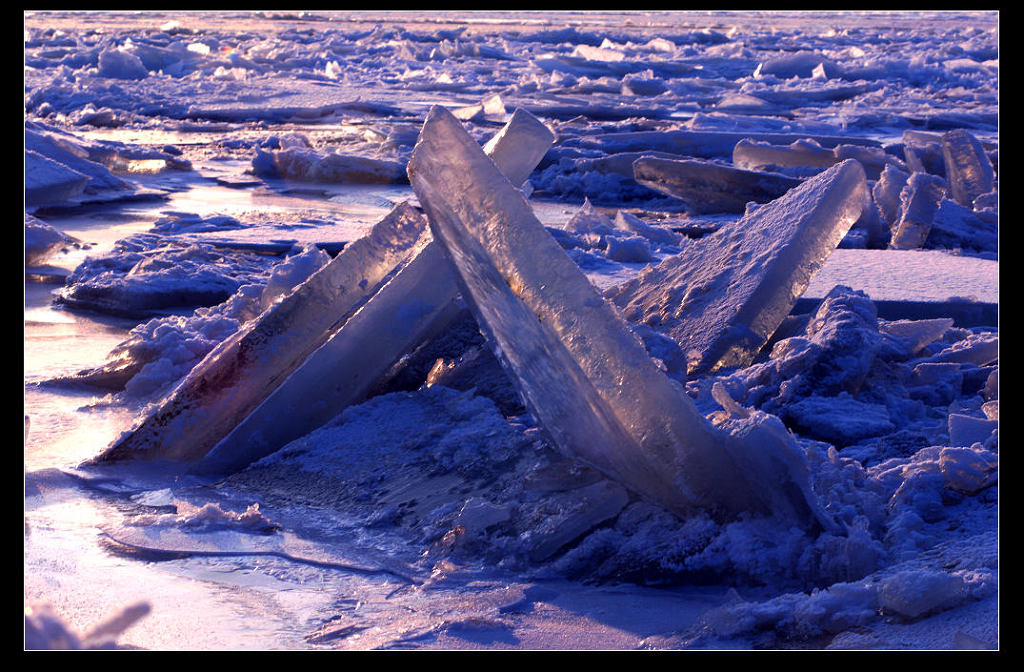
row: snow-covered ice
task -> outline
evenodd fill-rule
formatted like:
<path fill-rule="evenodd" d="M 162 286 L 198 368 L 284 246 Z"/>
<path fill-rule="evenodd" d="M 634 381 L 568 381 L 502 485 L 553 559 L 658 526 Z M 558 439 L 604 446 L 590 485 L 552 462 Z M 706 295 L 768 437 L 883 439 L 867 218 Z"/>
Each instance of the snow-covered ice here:
<path fill-rule="evenodd" d="M 1000 649 L 999 530 L 999 13 L 991 11 L 483 11 L 31 11 L 24 13 L 25 287 L 25 648 L 187 649 Z M 660 191 L 643 169 L 691 166 L 688 192 Z M 234 429 L 238 448 L 203 472 L 192 462 Z M 96 459 L 136 436 L 146 460 Z M 238 386 L 206 373 L 241 374 Z M 393 223 L 405 235 L 379 237 Z"/>

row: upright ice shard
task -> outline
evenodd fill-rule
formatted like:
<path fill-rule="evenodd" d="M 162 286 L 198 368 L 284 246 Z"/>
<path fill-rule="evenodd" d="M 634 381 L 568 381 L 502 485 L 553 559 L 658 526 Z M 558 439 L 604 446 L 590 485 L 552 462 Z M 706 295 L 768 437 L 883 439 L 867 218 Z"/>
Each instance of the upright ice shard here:
<path fill-rule="evenodd" d="M 809 489 L 806 463 L 780 422 L 745 420 L 744 428 L 729 435 L 709 425 L 690 400 L 654 364 L 643 345 L 609 303 L 605 301 L 537 219 L 521 193 L 505 179 L 451 114 L 436 106 L 429 114 L 409 164 L 410 181 L 427 213 L 435 240 L 443 245 L 458 272 L 458 282 L 493 350 L 516 380 L 524 400 L 556 449 L 585 461 L 642 496 L 685 515 L 701 509 L 726 516 L 746 512 L 772 513 L 798 524 L 833 526 Z"/>
<path fill-rule="evenodd" d="M 900 203 L 900 194 L 908 179 L 908 174 L 889 164 L 883 170 L 878 180 L 872 188 L 872 196 L 883 219 L 887 225 L 891 233 L 895 232 L 898 226 Z"/>
<path fill-rule="evenodd" d="M 933 221 L 940 204 L 946 193 L 946 182 L 940 177 L 916 171 L 910 176 L 900 194 L 901 202 L 898 221 L 890 243 L 891 247 L 897 249 L 911 249 L 920 248 L 925 242 L 931 230 Z"/>
<path fill-rule="evenodd" d="M 945 168 L 945 173 L 951 198 L 963 206 L 971 207 L 976 197 L 993 191 L 995 185 L 995 175 L 991 162 L 980 141 L 965 129 L 956 129 L 943 134 L 941 145 Z"/>
<path fill-rule="evenodd" d="M 673 160 L 650 157 L 643 157 L 633 162 L 634 178 L 639 183 L 683 201 L 691 214 L 720 213 L 743 213 L 747 203 L 751 201 L 762 203 L 775 199 L 801 183 L 798 179 L 775 173 L 750 171 L 705 161 Z"/>
<path fill-rule="evenodd" d="M 226 472 L 241 468 L 322 425 L 346 407 L 363 400 L 389 370 L 403 356 L 430 337 L 444 333 L 461 309 L 457 301 L 458 293 L 451 267 L 427 231 L 408 260 L 353 316 L 325 336 L 325 341 L 272 391 L 268 390 L 263 401 L 212 448 L 197 469 L 201 471 Z M 517 183 L 523 183 L 555 139 L 544 124 L 528 112 L 517 110 L 502 130 L 484 147 L 501 172 Z"/>
<path fill-rule="evenodd" d="M 690 242 L 681 254 L 670 257 L 632 280 L 612 290 L 609 297 L 631 322 L 648 324 L 675 339 L 687 354 L 687 369 L 690 374 L 710 372 L 722 367 L 749 364 L 792 308 L 813 275 L 859 217 L 867 195 L 863 168 L 856 160 L 847 160 L 803 182 L 800 186 L 711 235 Z"/>

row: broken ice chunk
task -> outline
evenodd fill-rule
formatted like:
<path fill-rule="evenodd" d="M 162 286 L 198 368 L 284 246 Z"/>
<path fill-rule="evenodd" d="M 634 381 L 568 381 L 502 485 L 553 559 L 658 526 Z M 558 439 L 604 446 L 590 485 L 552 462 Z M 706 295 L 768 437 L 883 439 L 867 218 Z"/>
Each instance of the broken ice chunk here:
<path fill-rule="evenodd" d="M 616 229 L 645 237 L 657 248 L 664 246 L 679 247 L 684 243 L 685 237 L 681 234 L 669 229 L 648 224 L 639 218 L 623 210 L 619 210 L 613 222 Z"/>
<path fill-rule="evenodd" d="M 443 245 L 458 272 L 458 282 L 493 350 L 514 377 L 524 400 L 553 445 L 569 457 L 578 457 L 642 496 L 685 515 L 703 509 L 725 516 L 748 512 L 773 514 L 797 524 L 835 527 L 810 490 L 806 459 L 779 421 L 755 412 L 730 434 L 713 429 L 690 400 L 654 364 L 643 345 L 536 218 L 522 194 L 500 174 L 457 120 L 442 107 L 433 107 L 409 163 L 410 180 L 428 216 L 435 239 Z"/>
<path fill-rule="evenodd" d="M 547 494 L 557 512 L 545 518 L 524 535 L 523 542 L 532 561 L 545 561 L 563 547 L 578 539 L 595 527 L 615 517 L 629 502 L 628 492 L 618 484 L 607 480 L 602 481 L 565 493 Z"/>
<path fill-rule="evenodd" d="M 293 146 L 269 153 L 257 148 L 257 153 L 252 162 L 253 171 L 256 175 L 296 179 L 322 183 L 353 184 L 389 184 L 405 182 L 404 166 L 396 161 L 371 157 L 338 153 L 331 151 L 324 152 L 301 146 Z"/>
<path fill-rule="evenodd" d="M 407 257 L 426 226 L 425 217 L 406 203 L 398 205 L 364 237 L 348 245 L 336 257 L 270 309 L 212 350 L 156 408 L 93 460 L 106 461 L 134 458 L 196 459 L 203 456 L 274 389 L 277 383 L 292 371 L 329 336 L 331 328 L 348 317 L 361 301 L 372 295 L 398 263 Z"/>
<path fill-rule="evenodd" d="M 565 225 L 564 229 L 569 232 L 581 234 L 586 233 L 606 234 L 614 231 L 614 225 L 611 219 L 594 208 L 589 199 L 585 198 L 583 205 L 577 210 Z"/>
<path fill-rule="evenodd" d="M 25 266 L 30 267 L 40 264 L 63 248 L 68 247 L 78 242 L 74 237 L 68 235 L 25 212 L 24 218 Z"/>
<path fill-rule="evenodd" d="M 894 249 L 911 249 L 920 248 L 926 240 L 931 229 L 933 220 L 940 203 L 946 192 L 946 181 L 939 177 L 915 171 L 908 180 L 900 195 L 901 204 L 898 223 L 890 244 Z"/>
<path fill-rule="evenodd" d="M 995 183 L 995 177 L 992 165 L 979 140 L 964 129 L 956 129 L 943 134 L 941 144 L 946 176 L 951 197 L 962 206 L 971 207 L 975 198 L 992 191 Z"/>
<path fill-rule="evenodd" d="M 723 213 L 743 213 L 747 203 L 751 201 L 762 203 L 775 199 L 801 183 L 798 179 L 775 173 L 749 171 L 704 161 L 673 160 L 650 157 L 642 157 L 634 162 L 634 178 L 638 183 L 679 199 L 685 203 L 688 212 L 692 214 Z"/>
<path fill-rule="evenodd" d="M 910 172 L 924 172 L 945 178 L 945 165 L 942 150 L 940 143 L 941 137 L 931 134 L 924 134 L 907 130 L 902 136 L 905 161 Z"/>
<path fill-rule="evenodd" d="M 27 148 L 24 155 L 24 196 L 26 205 L 35 205 L 61 202 L 72 199 L 82 194 L 91 177 Z"/>
<path fill-rule="evenodd" d="M 888 166 L 905 167 L 902 161 L 886 152 L 883 148 L 844 144 L 836 146 L 833 151 L 837 161 L 852 159 L 859 160 L 864 168 L 868 180 L 878 180 L 882 171 Z"/>
<path fill-rule="evenodd" d="M 980 333 L 971 335 L 964 339 L 953 344 L 939 352 L 920 361 L 943 362 L 954 362 L 971 364 L 982 366 L 998 360 L 999 350 L 998 333 Z"/>
<path fill-rule="evenodd" d="M 969 447 L 977 443 L 984 443 L 998 427 L 998 420 L 992 420 L 985 418 L 978 418 L 962 414 L 950 413 L 947 421 L 951 447 Z"/>
<path fill-rule="evenodd" d="M 506 125 L 484 145 L 484 152 L 494 161 L 513 184 L 520 185 L 524 183 L 543 158 L 555 139 L 551 130 L 532 114 L 521 109 L 516 109 Z"/>
<path fill-rule="evenodd" d="M 953 318 L 936 318 L 921 320 L 903 320 L 884 322 L 880 322 L 878 331 L 900 348 L 904 357 L 914 355 L 926 345 L 939 339 L 954 323 Z"/>
<path fill-rule="evenodd" d="M 992 452 L 974 444 L 969 447 L 957 447 L 963 444 L 956 443 L 953 447 L 943 448 L 939 455 L 939 467 L 946 479 L 946 487 L 965 494 L 972 495 L 993 484 L 998 480 L 998 456 Z M 953 416 L 951 414 L 951 434 Z"/>
<path fill-rule="evenodd" d="M 491 120 L 502 122 L 505 120 L 506 111 L 505 106 L 499 94 L 492 94 L 481 101 L 480 103 L 460 108 L 453 110 L 453 114 L 462 121 L 469 121 Z"/>
<path fill-rule="evenodd" d="M 892 234 L 898 227 L 901 202 L 900 194 L 909 178 L 908 174 L 891 165 L 887 165 L 880 175 L 878 180 L 872 188 L 872 195 L 875 203 L 884 221 L 888 226 Z"/>
<path fill-rule="evenodd" d="M 736 167 L 749 170 L 774 170 L 780 168 L 806 167 L 824 170 L 838 162 L 833 150 L 824 148 L 814 140 L 808 139 L 797 140 L 790 144 L 782 146 L 745 139 L 737 143 L 733 150 L 732 161 Z"/>
<path fill-rule="evenodd" d="M 606 240 L 607 244 L 606 255 L 609 260 L 628 263 L 646 263 L 652 261 L 656 258 L 652 255 L 650 244 L 646 238 L 639 236 L 620 237 L 616 236 L 608 236 Z"/>
<path fill-rule="evenodd" d="M 998 220 L 991 221 L 984 218 L 984 213 L 979 213 L 948 199 L 942 199 L 933 219 L 926 243 L 927 247 L 954 249 L 972 249 L 983 251 L 998 252 Z"/>
<path fill-rule="evenodd" d="M 600 150 L 606 154 L 659 151 L 677 155 L 706 158 L 731 157 L 736 144 L 746 139 L 765 142 L 775 145 L 784 145 L 808 138 L 806 134 L 676 130 L 672 131 L 638 131 L 595 134 L 569 140 L 563 143 L 566 147 L 577 147 Z M 812 139 L 824 147 L 831 148 L 841 144 L 858 144 L 870 146 L 880 146 L 877 141 L 861 138 L 813 134 Z"/>
<path fill-rule="evenodd" d="M 790 311 L 814 274 L 861 214 L 867 184 L 860 163 L 849 160 L 836 165 L 716 233 L 690 242 L 686 250 L 613 290 L 609 296 L 630 321 L 652 325 L 675 339 L 688 355 L 688 372 L 693 374 L 713 371 L 723 366 L 748 365 Z"/>

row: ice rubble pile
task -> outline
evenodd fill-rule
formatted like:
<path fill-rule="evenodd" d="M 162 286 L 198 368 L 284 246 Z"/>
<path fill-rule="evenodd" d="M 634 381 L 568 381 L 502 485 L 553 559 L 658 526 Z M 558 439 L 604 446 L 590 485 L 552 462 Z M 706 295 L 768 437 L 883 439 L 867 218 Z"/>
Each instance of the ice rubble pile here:
<path fill-rule="evenodd" d="M 147 429 L 155 414 L 113 445 L 98 460 L 145 456 L 200 458 L 206 470 L 235 470 L 302 435 L 366 396 L 402 355 L 453 327 L 459 290 L 551 444 L 664 507 L 681 513 L 758 511 L 833 529 L 834 514 L 822 511 L 805 447 L 794 444 L 772 413 L 802 434 L 855 449 L 869 462 L 907 455 L 907 447 L 950 441 L 934 431 L 934 403 L 949 403 L 983 386 L 995 372 L 996 340 L 953 328 L 950 322 L 880 323 L 868 298 L 838 287 L 806 323 L 805 334 L 774 341 L 768 360 L 749 366 L 771 336 L 798 317 L 787 316 L 808 277 L 863 213 L 868 191 L 860 161 L 849 160 L 835 164 L 713 235 L 693 241 L 620 211 L 614 222 L 586 204 L 560 233 L 538 225 L 518 188 L 551 143 L 550 133 L 531 116 L 520 112 L 484 149 L 509 169 L 512 183 L 500 175 L 450 113 L 433 111 L 409 166 L 413 184 L 427 212 L 435 242 L 414 210 L 397 209 L 362 244 L 379 248 L 366 259 L 383 259 L 349 309 L 329 303 L 336 289 L 355 283 L 334 277 L 361 252 L 357 244 L 315 273 L 308 269 L 281 287 L 299 286 L 279 305 L 242 327 L 237 320 L 212 355 L 205 345 L 175 364 L 188 371 L 197 356 L 207 354 L 163 405 L 171 414 Z M 647 307 L 622 324 L 562 251 L 574 243 L 649 260 L 652 248 L 675 255 L 608 295 L 614 303 Z M 148 376 L 136 374 L 164 357 L 146 363 L 144 335 L 90 375 L 144 391 Z M 255 336 L 294 339 L 296 326 L 312 319 L 305 331 L 308 345 L 286 353 L 268 341 L 260 347 L 286 355 L 291 363 L 253 368 L 231 352 L 252 354 L 239 346 Z M 968 407 L 950 416 L 944 436 L 972 436 L 982 464 L 996 447 L 994 425 L 981 426 Z M 399 314 L 418 324 L 383 350 L 377 364 L 360 361 L 383 343 L 381 327 Z M 235 411 L 216 414 L 205 443 L 190 429 L 216 391 Z M 238 377 L 248 366 L 264 383 L 198 385 L 197 381 L 222 369 Z M 677 373 L 725 371 L 687 385 L 696 406 L 655 365 Z M 864 440 L 896 431 L 910 443 L 872 452 Z M 745 498 L 735 498 L 735 479 L 759 473 L 770 486 L 744 486 Z M 872 379 L 903 380 L 903 386 L 872 393 Z M 527 260 L 514 253 L 524 245 L 539 252 Z M 169 433 L 162 426 L 176 417 L 184 429 Z M 354 387 L 336 383 L 350 374 L 363 381 Z M 950 347 L 921 355 L 945 337 Z M 310 415 L 292 424 L 266 420 Z M 168 450 L 174 436 L 187 448 Z M 541 327 L 532 334 L 524 328 L 539 319 Z M 448 258 L 460 272 L 451 278 Z M 714 482 L 734 484 L 722 492 Z M 774 441 L 776 454 L 763 452 Z"/>
<path fill-rule="evenodd" d="M 985 114 L 938 113 L 927 120 L 943 132 L 908 131 L 890 146 L 843 134 L 816 103 L 885 100 L 906 85 L 959 84 L 983 105 L 996 57 L 982 39 L 961 41 L 962 60 L 918 62 L 892 55 L 866 57 L 860 47 L 778 53 L 778 43 L 754 34 L 744 44 L 712 31 L 641 43 L 572 30 L 519 34 L 496 51 L 478 39 L 378 29 L 321 41 L 293 30 L 277 42 L 245 34 L 228 49 L 215 35 L 165 29 L 119 45 L 112 36 L 34 33 L 26 43 L 30 81 L 47 80 L 26 98 L 33 115 L 84 126 L 121 125 L 150 114 L 203 121 L 316 117 L 346 109 L 395 114 L 385 94 L 359 108 L 305 94 L 258 101 L 279 73 L 312 81 L 376 86 L 350 65 L 368 52 L 381 81 L 408 91 L 457 93 L 482 102 L 453 110 L 474 132 L 506 117 L 504 103 L 463 67 L 485 60 L 506 100 L 526 101 L 558 131 L 556 142 L 518 110 L 503 133 L 533 128 L 511 143 L 489 142 L 490 164 L 458 125 L 435 111 L 408 166 L 425 214 L 403 205 L 391 216 L 415 220 L 404 239 L 377 240 L 384 262 L 367 276 L 344 276 L 342 266 L 372 267 L 374 260 L 331 262 L 313 249 L 271 269 L 239 258 L 226 259 L 219 304 L 142 323 L 103 366 L 75 377 L 144 401 L 174 390 L 176 430 L 137 435 L 147 456 L 200 458 L 201 469 L 236 472 L 226 482 L 278 491 L 318 506 L 359 507 L 369 528 L 397 527 L 430 562 L 464 553 L 513 569 L 545 563 L 560 576 L 656 583 L 721 579 L 815 591 L 729 604 L 680 637 L 689 645 L 758 632 L 794 639 L 843 633 L 885 617 L 909 621 L 993 596 L 999 583 L 994 503 L 998 496 L 998 335 L 991 328 L 958 328 L 949 320 L 879 320 L 869 296 L 837 286 L 811 315 L 788 314 L 807 277 L 833 247 L 943 248 L 995 258 L 998 242 L 997 150 L 960 127 L 985 128 Z M 310 180 L 401 181 L 418 128 L 374 126 L 362 136 L 374 159 L 340 149 L 316 149 L 298 134 L 237 143 L 259 175 Z M 168 157 L 113 154 L 30 122 L 25 135 L 32 199 L 75 201 L 120 185 L 113 173 Z M 128 240 L 118 255 L 84 265 L 63 294 L 114 293 L 140 279 L 138 297 L 172 264 L 209 263 L 223 251 L 146 235 Z M 607 295 L 626 315 L 622 320 L 565 259 L 583 268 L 609 261 L 655 265 Z M 563 229 L 539 227 L 522 198 L 531 191 L 587 201 Z M 620 210 L 613 219 L 592 205 L 635 203 L 691 214 L 668 227 Z M 226 219 L 170 216 L 154 234 L 236 226 Z M 515 386 L 533 417 L 508 418 L 481 395 L 516 397 Z M 167 298 L 118 299 L 161 309 L 201 299 L 166 286 Z M 853 127 L 893 120 L 881 104 L 876 111 L 841 113 Z M 683 125 L 663 124 L 673 100 L 700 110 Z M 524 62 L 513 56 L 526 40 L 552 47 Z M 410 390 L 399 393 L 393 378 L 425 362 Z M 201 406 L 219 395 L 226 413 L 203 421 Z M 684 235 L 681 223 L 707 225 L 701 237 Z M 275 348 L 304 330 L 301 348 Z M 263 353 L 288 354 L 260 371 Z M 135 88 L 151 95 L 145 106 L 132 103 Z M 198 441 L 188 427 L 215 429 Z M 59 244 L 40 231 L 38 248 Z M 797 118 L 762 117 L 793 109 Z M 241 100 L 239 82 L 257 92 Z M 77 110 L 81 94 L 96 102 Z"/>

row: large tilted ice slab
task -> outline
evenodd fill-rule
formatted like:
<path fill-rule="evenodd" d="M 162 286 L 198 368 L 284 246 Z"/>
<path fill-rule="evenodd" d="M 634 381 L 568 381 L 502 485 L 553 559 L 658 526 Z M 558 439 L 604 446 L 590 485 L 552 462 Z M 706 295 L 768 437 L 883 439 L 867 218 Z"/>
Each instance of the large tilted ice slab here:
<path fill-rule="evenodd" d="M 776 173 L 751 171 L 704 161 L 663 159 L 654 157 L 642 157 L 633 162 L 634 178 L 638 183 L 683 201 L 690 214 L 729 213 L 743 213 L 748 202 L 764 203 L 779 197 L 800 184 L 799 179 Z"/>
<path fill-rule="evenodd" d="M 786 430 L 768 416 L 748 420 L 741 430 L 727 434 L 709 425 L 686 395 L 657 368 L 640 341 L 614 309 L 599 294 L 535 216 L 522 194 L 503 176 L 451 114 L 438 106 L 431 110 L 409 164 L 410 181 L 428 215 L 435 240 L 442 244 L 457 270 L 460 287 L 490 345 L 520 387 L 521 396 L 555 448 L 587 462 L 640 495 L 685 515 L 700 509 L 730 516 L 743 512 L 772 513 L 798 524 L 831 526 L 809 489 L 806 464 Z"/>
<path fill-rule="evenodd" d="M 425 216 L 404 202 L 372 228 L 368 235 L 346 246 L 335 258 L 280 301 L 212 350 L 155 409 L 144 417 L 139 424 L 111 444 L 95 461 L 107 461 L 134 458 L 162 458 L 188 460 L 202 457 L 273 390 L 293 370 L 330 335 L 332 328 L 347 318 L 359 304 L 374 293 L 396 266 L 409 256 L 426 227 Z"/>
<path fill-rule="evenodd" d="M 721 367 L 749 364 L 789 312 L 811 278 L 861 214 L 867 190 L 863 167 L 855 160 L 847 160 L 811 178 L 790 192 L 709 236 L 691 242 L 683 253 L 669 258 L 612 291 L 609 296 L 631 322 L 648 324 L 676 339 L 686 354 L 689 374 L 711 372 Z"/>
<path fill-rule="evenodd" d="M 427 231 L 411 258 L 349 319 L 340 326 L 253 411 L 223 438 L 195 468 L 200 471 L 224 473 L 237 470 L 319 427 L 350 405 L 362 401 L 400 358 L 431 337 L 444 333 L 462 309 L 457 299 L 459 291 L 449 262 Z M 525 181 L 555 139 L 550 130 L 533 115 L 517 109 L 505 126 L 483 148 L 501 172 L 517 185 Z"/>
<path fill-rule="evenodd" d="M 404 353 L 410 352 L 431 334 L 440 334 L 460 309 L 454 298 L 459 294 L 453 275 L 441 249 L 431 241 L 424 240 L 425 247 L 318 348 L 210 451 L 197 467 L 198 471 L 228 473 L 242 468 L 321 426 L 349 405 L 364 400 L 366 395 Z"/>
<path fill-rule="evenodd" d="M 310 355 L 338 333 L 361 304 L 374 295 L 398 267 L 423 247 L 426 221 L 422 214 L 404 202 L 374 227 L 367 236 L 346 246 L 337 257 L 239 332 L 210 352 L 164 401 L 138 424 L 94 460 L 103 461 L 140 457 L 192 460 L 203 458 L 270 396 Z M 515 178 L 523 182 L 554 139 L 540 121 L 525 112 L 513 117 L 489 150 L 510 163 Z M 427 334 L 435 316 L 416 304 L 415 294 L 408 299 L 394 288 L 375 304 L 374 321 L 364 314 L 350 331 L 365 333 L 395 319 L 396 314 L 412 322 L 401 326 L 411 334 Z M 236 448 L 219 451 L 217 464 L 237 464 L 258 452 L 273 449 L 269 434 L 261 435 L 258 427 L 248 425 L 235 437 L 253 436 L 253 450 L 234 442 Z M 370 355 L 355 353 L 370 360 L 352 364 L 352 360 L 333 361 L 319 375 L 326 376 L 332 371 L 375 371 L 380 362 L 390 357 L 389 365 L 406 351 L 372 350 Z M 319 408 L 344 408 L 345 401 L 360 397 L 343 390 L 321 401 Z M 443 289 L 446 269 L 435 263 L 423 279 L 425 292 L 433 280 Z M 434 296 L 437 310 L 443 310 L 452 296 Z M 288 426 L 296 432 L 301 426 L 296 418 Z M 519 147 L 519 152 L 508 152 L 509 143 Z M 404 304 L 404 312 L 389 312 Z"/>

